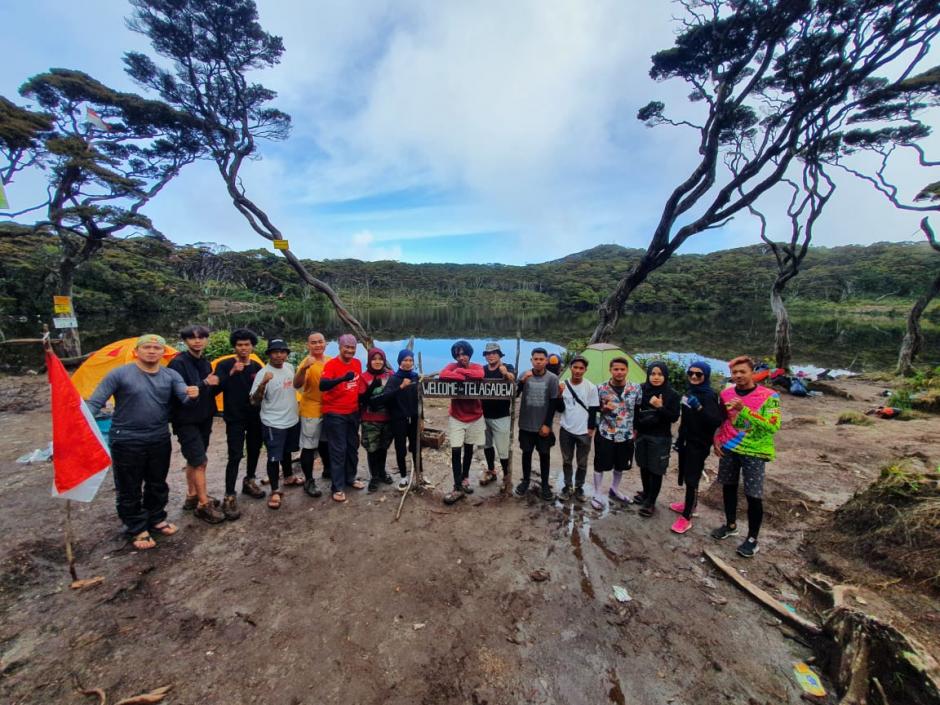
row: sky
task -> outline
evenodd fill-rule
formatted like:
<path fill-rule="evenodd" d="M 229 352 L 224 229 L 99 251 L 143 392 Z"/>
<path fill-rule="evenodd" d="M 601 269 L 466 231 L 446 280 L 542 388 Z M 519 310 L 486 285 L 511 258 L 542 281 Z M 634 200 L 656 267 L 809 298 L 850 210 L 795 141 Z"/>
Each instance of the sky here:
<path fill-rule="evenodd" d="M 654 98 L 692 115 L 685 83 L 656 83 L 648 76 L 651 54 L 672 44 L 679 7 L 668 2 L 527 0 L 454 3 L 435 0 L 358 0 L 346 4 L 324 0 L 258 0 L 260 19 L 266 31 L 283 37 L 286 51 L 280 64 L 253 77 L 279 93 L 274 105 L 292 116 L 294 126 L 288 141 L 261 144 L 260 158 L 243 167 L 243 180 L 251 198 L 264 208 L 298 255 L 314 259 L 349 257 L 415 262 L 494 262 L 520 264 L 550 260 L 600 244 L 645 247 L 668 193 L 687 176 L 697 155 L 692 133 L 666 126 L 649 129 L 636 119 L 636 110 Z M 121 0 L 33 0 L 0 8 L 0 41 L 7 58 L 0 80 L 0 94 L 22 103 L 16 91 L 24 79 L 53 67 L 79 69 L 118 89 L 141 91 L 124 73 L 121 58 L 125 50 L 150 51 L 145 39 L 124 27 L 129 5 Z M 233 208 L 214 166 L 205 162 L 189 166 L 145 210 L 159 230 L 178 243 L 216 242 L 237 250 L 267 245 Z M 866 184 L 838 175 L 838 190 L 817 225 L 815 244 L 830 246 L 919 239 L 919 214 L 896 210 Z M 680 252 L 705 252 L 757 243 L 757 221 L 743 213 L 723 228 L 693 236 Z M 935 178 L 907 155 L 889 172 L 909 197 Z M 44 192 L 42 174 L 22 174 L 5 190 L 13 208 L 38 200 Z M 760 202 L 769 215 L 783 211 L 787 193 L 778 188 Z M 940 63 L 940 51 L 933 49 L 923 68 Z M 940 153 L 940 139 L 932 135 L 926 146 Z M 788 237 L 783 221 L 771 218 L 775 230 Z"/>

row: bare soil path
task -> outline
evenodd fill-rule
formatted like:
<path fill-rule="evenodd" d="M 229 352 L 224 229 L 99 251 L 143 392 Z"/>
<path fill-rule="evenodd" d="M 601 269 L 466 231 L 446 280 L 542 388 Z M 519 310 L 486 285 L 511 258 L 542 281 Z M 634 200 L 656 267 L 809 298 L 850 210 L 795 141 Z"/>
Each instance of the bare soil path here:
<path fill-rule="evenodd" d="M 904 454 L 940 460 L 940 418 L 877 422 L 871 427 L 834 426 L 839 412 L 874 405 L 880 388 L 868 382 L 837 383 L 856 398 L 785 399 L 779 458 L 771 467 L 761 553 L 750 563 L 736 556 L 731 541 L 715 545 L 706 532 L 720 522 L 716 491 L 708 492 L 693 530 L 683 537 L 672 534 L 667 503 L 681 498 L 671 473 L 657 515 L 646 521 L 630 507 L 601 513 L 584 506 L 501 497 L 492 484 L 451 508 L 439 502 L 449 474 L 449 451 L 425 451 L 427 474 L 438 488 L 407 500 L 400 522 L 392 521 L 400 495 L 392 488 L 355 494 L 343 506 L 290 489 L 280 512 L 245 497 L 240 521 L 210 527 L 180 512 L 184 482 L 180 470 L 171 470 L 170 517 L 182 530 L 150 552 L 134 552 L 121 540 L 109 480 L 91 505 L 73 505 L 80 577 L 104 576 L 101 586 L 70 591 L 62 546 L 63 502 L 50 498 L 51 465 L 18 466 L 16 456 L 46 445 L 51 434 L 45 381 L 34 378 L 0 378 L 0 394 L 20 401 L 0 413 L 0 703 L 93 703 L 73 690 L 75 681 L 107 691 L 110 702 L 168 684 L 174 687 L 166 702 L 187 704 L 450 703 L 780 704 L 802 702 L 791 668 L 813 654 L 800 638 L 723 579 L 702 558 L 702 547 L 712 547 L 759 585 L 802 610 L 799 575 L 812 569 L 804 537 L 857 489 L 873 480 L 881 463 Z M 873 597 L 891 615 L 918 605 L 917 636 L 937 645 L 940 619 L 936 601 L 901 583 Z M 210 488 L 221 491 L 225 430 L 218 419 L 210 452 Z M 831 556 L 845 577 L 865 578 L 864 566 Z M 429 424 L 445 427 L 446 405 L 436 402 L 429 410 Z M 611 595 L 613 584 L 626 588 L 633 600 L 620 604 Z M 634 472 L 626 481 L 632 491 L 638 482 Z"/>

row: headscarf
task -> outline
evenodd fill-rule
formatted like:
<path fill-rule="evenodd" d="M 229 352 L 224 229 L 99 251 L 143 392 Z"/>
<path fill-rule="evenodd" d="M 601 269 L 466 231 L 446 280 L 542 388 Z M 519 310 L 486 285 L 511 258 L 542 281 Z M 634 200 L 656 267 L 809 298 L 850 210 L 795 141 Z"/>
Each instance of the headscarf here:
<path fill-rule="evenodd" d="M 647 376 L 646 381 L 641 385 L 642 393 L 642 406 L 649 406 L 649 402 L 652 397 L 658 395 L 665 395 L 672 390 L 669 380 L 669 371 L 667 363 L 663 361 L 651 361 L 647 366 L 646 370 Z M 666 380 L 659 386 L 654 386 L 650 381 L 650 377 L 653 370 L 658 368 Z"/>
<path fill-rule="evenodd" d="M 698 368 L 704 373 L 704 377 L 701 383 L 695 384 L 688 382 L 687 393 L 696 396 L 700 401 L 704 401 L 710 397 L 718 398 L 715 392 L 711 387 L 710 380 L 711 366 L 703 360 L 693 360 L 687 368 L 686 373 L 692 368 Z"/>
<path fill-rule="evenodd" d="M 356 338 L 351 334 L 346 333 L 338 337 L 338 343 L 339 346 L 349 345 L 356 346 L 358 342 Z"/>
<path fill-rule="evenodd" d="M 137 340 L 135 345 L 135 349 L 147 344 L 157 344 L 166 347 L 166 342 L 164 338 L 156 334 L 151 334 L 147 333 L 140 336 Z"/>
<path fill-rule="evenodd" d="M 374 357 L 377 355 L 381 357 L 383 364 L 383 370 L 388 367 L 386 355 L 383 350 L 377 347 L 373 347 L 368 350 L 366 367 L 369 372 L 374 374 L 371 364 Z"/>
<path fill-rule="evenodd" d="M 457 340 L 451 347 L 451 354 L 453 359 L 456 360 L 458 356 L 458 350 L 464 350 L 469 357 L 473 357 L 473 348 L 467 340 Z"/>
<path fill-rule="evenodd" d="M 414 354 L 412 350 L 406 348 L 400 351 L 397 356 L 397 360 L 400 368 L 395 372 L 395 376 L 402 379 L 407 378 L 413 381 L 418 379 L 419 376 L 414 369 L 406 371 L 401 368 L 401 363 L 408 358 L 414 359 Z"/>

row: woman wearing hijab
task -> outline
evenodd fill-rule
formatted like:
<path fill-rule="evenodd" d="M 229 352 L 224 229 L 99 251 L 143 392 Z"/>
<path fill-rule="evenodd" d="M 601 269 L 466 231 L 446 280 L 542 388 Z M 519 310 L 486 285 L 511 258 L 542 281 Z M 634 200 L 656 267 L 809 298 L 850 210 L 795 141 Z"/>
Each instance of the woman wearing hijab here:
<path fill-rule="evenodd" d="M 418 405 L 417 384 L 420 376 L 414 371 L 414 352 L 409 349 L 404 349 L 399 352 L 397 357 L 399 368 L 388 380 L 383 394 L 375 400 L 385 404 L 390 414 L 392 435 L 394 439 L 397 463 L 401 479 L 398 485 L 399 490 L 404 491 L 409 485 L 406 458 L 410 446 L 413 467 L 416 467 L 418 448 Z"/>
<path fill-rule="evenodd" d="M 366 451 L 370 477 L 368 491 L 373 492 L 378 489 L 379 483 L 392 484 L 393 480 L 385 470 L 387 452 L 392 440 L 391 418 L 382 395 L 391 376 L 388 369 L 385 352 L 378 348 L 371 348 L 368 352 L 368 361 L 366 370 L 360 376 L 358 390 L 361 415 L 361 435 L 363 447 Z"/>
<path fill-rule="evenodd" d="M 714 435 L 723 419 L 718 397 L 710 385 L 710 366 L 706 361 L 694 360 L 687 369 L 687 391 L 681 400 L 681 420 L 678 433 L 677 447 L 679 463 L 679 485 L 685 484 L 685 501 L 670 503 L 670 509 L 680 514 L 671 527 L 672 531 L 679 534 L 686 533 L 692 526 L 691 520 L 697 504 L 697 492 L 705 461 L 710 454 Z"/>
<path fill-rule="evenodd" d="M 668 467 L 672 441 L 671 425 L 680 418 L 680 398 L 668 383 L 668 368 L 665 362 L 653 361 L 647 367 L 647 381 L 641 385 L 641 396 L 637 403 L 635 423 L 637 434 L 635 445 L 635 458 L 640 470 L 643 487 L 639 515 L 650 518 L 655 510 L 655 504 L 661 489 L 663 477 Z"/>

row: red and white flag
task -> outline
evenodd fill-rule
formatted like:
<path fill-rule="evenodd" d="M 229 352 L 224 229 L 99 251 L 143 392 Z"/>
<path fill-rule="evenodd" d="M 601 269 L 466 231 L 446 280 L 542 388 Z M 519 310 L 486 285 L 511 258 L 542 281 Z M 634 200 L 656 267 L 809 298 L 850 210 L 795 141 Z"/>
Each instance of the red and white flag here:
<path fill-rule="evenodd" d="M 111 131 L 111 126 L 104 122 L 100 115 L 90 107 L 86 105 L 86 122 L 96 128 L 103 131 Z"/>
<path fill-rule="evenodd" d="M 53 496 L 87 502 L 93 499 L 111 464 L 109 449 L 91 412 L 75 387 L 60 360 L 53 352 L 47 351 L 45 356 L 51 390 L 54 480 L 52 491 Z"/>

